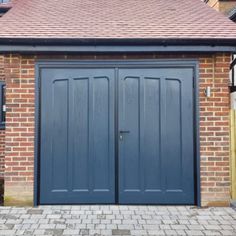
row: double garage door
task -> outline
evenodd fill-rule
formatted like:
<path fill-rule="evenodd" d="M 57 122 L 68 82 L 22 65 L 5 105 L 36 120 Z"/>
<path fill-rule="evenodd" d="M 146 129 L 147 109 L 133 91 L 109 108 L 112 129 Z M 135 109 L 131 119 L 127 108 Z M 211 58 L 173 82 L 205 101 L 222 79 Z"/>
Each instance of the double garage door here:
<path fill-rule="evenodd" d="M 39 169 L 40 173 L 39 200 L 40 204 L 81 204 L 85 203 L 154 204 L 194 204 L 194 152 L 193 105 L 194 101 L 193 92 L 193 68 L 189 67 L 167 66 L 160 67 L 150 66 L 88 66 L 71 66 L 67 64 L 58 66 L 48 66 L 40 69 L 40 148 Z"/>

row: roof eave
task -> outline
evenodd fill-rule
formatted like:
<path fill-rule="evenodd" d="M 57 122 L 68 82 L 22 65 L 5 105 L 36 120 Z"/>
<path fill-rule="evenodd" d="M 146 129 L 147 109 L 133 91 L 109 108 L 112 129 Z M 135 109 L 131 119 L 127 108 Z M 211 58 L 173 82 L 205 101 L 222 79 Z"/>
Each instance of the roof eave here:
<path fill-rule="evenodd" d="M 134 39 L 124 39 L 100 38 L 96 39 L 92 38 L 76 39 L 57 39 L 53 38 L 49 39 L 37 38 L 0 38 L 0 52 L 236 52 L 236 39 Z"/>

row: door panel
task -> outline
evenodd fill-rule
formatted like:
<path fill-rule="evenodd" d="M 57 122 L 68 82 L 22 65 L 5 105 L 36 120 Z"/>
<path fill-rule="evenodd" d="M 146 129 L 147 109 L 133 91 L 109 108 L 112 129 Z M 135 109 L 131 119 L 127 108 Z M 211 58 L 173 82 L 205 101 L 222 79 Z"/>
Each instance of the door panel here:
<path fill-rule="evenodd" d="M 72 189 L 79 191 L 89 191 L 89 149 L 88 151 L 89 143 L 89 131 L 88 133 L 89 127 L 89 78 L 77 78 L 73 80 L 71 104 L 72 106 L 72 112 L 73 116 L 71 117 L 71 121 L 73 125 L 72 130 L 72 135 L 73 137 L 77 134 L 76 140 L 70 140 L 73 144 L 73 157 L 77 153 L 78 158 L 73 158 L 72 171 Z"/>
<path fill-rule="evenodd" d="M 143 90 L 144 94 L 143 99 L 143 124 L 145 128 L 143 131 L 143 150 L 142 154 L 146 156 L 143 164 L 144 172 L 144 185 L 147 191 L 161 191 L 161 171 L 160 146 L 160 139 L 161 141 L 160 132 L 160 115 L 159 117 L 160 111 L 160 78 L 150 77 L 144 77 L 143 82 L 143 86 L 144 86 Z M 146 152 L 150 155 L 145 155 Z M 148 164 L 151 163 L 151 165 Z"/>
<path fill-rule="evenodd" d="M 125 149 L 129 155 L 129 161 L 125 161 L 122 166 L 124 170 L 122 174 L 124 179 L 124 187 L 133 191 L 140 191 L 140 183 L 139 179 L 140 175 L 140 162 L 136 161 L 139 156 L 139 131 L 138 133 L 139 119 L 139 77 L 127 77 L 123 79 L 126 81 L 126 86 L 124 90 L 124 95 L 123 99 L 124 109 L 125 110 L 123 119 L 126 121 L 126 126 L 120 127 L 122 131 L 123 130 L 127 130 L 127 126 L 129 131 L 134 135 L 132 139 L 128 138 L 130 134 L 127 134 L 125 145 Z M 132 116 L 127 115 L 132 113 Z M 123 153 L 120 154 L 123 155 Z"/>
<path fill-rule="evenodd" d="M 194 202 L 193 156 L 194 158 L 193 147 L 193 69 L 151 69 L 143 68 L 141 69 L 119 69 L 119 129 L 131 131 L 122 135 L 119 144 L 119 199 L 120 203 L 142 203 L 179 204 L 183 203 L 192 205 Z"/>
<path fill-rule="evenodd" d="M 41 169 L 40 200 L 41 204 L 92 203 L 114 203 L 115 197 L 114 188 L 115 190 L 114 150 L 114 69 L 57 69 L 44 69 L 41 73 L 42 75 L 41 102 Z"/>
<path fill-rule="evenodd" d="M 68 94 L 68 80 L 55 80 L 52 89 L 52 111 L 58 119 L 54 120 L 52 132 L 53 144 L 51 148 L 52 150 L 52 157 L 51 161 L 52 169 L 51 173 L 52 177 L 52 185 L 53 189 L 58 190 L 56 191 L 64 192 L 68 191 L 67 179 L 66 177 L 68 173 L 66 168 L 62 170 L 59 168 L 62 166 L 68 166 L 68 158 L 67 160 L 68 153 L 67 132 L 68 114 L 62 111 L 65 109 L 67 110 L 67 102 L 66 102 Z"/>
<path fill-rule="evenodd" d="M 109 140 L 109 120 L 107 116 L 109 113 L 109 77 L 101 77 L 96 79 L 94 82 L 94 118 L 96 118 L 95 123 L 93 120 L 93 132 L 94 132 L 93 136 L 94 152 L 93 156 L 94 156 L 93 164 L 95 168 L 93 173 L 94 183 L 94 190 L 96 191 L 98 190 L 109 191 L 109 171 L 110 167 L 109 144 L 111 140 Z M 114 167 L 113 170 L 113 176 L 114 174 Z M 113 113 L 112 116 L 113 118 Z"/>

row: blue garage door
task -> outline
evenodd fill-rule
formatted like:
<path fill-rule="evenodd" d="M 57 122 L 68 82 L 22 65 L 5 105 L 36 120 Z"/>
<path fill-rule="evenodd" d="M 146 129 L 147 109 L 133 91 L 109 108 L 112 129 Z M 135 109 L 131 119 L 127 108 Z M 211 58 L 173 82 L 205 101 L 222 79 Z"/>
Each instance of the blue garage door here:
<path fill-rule="evenodd" d="M 43 68 L 41 72 L 41 104 L 40 165 L 40 204 L 47 204 L 113 203 L 131 204 L 194 204 L 194 162 L 193 139 L 193 68 L 187 68 Z"/>

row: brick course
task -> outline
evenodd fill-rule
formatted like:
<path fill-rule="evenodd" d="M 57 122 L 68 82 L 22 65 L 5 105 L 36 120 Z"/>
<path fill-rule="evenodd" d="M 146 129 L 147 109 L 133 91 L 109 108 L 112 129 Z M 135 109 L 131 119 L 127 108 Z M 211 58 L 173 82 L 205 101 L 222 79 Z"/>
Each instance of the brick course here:
<path fill-rule="evenodd" d="M 109 55 L 99 54 L 95 55 L 89 54 L 83 54 L 79 56 L 71 55 L 57 55 L 53 56 L 41 55 L 27 55 L 9 54 L 4 57 L 4 65 L 7 88 L 6 102 L 7 104 L 6 127 L 5 168 L 5 204 L 32 204 L 33 194 L 34 141 L 34 116 L 35 112 L 34 103 L 35 86 L 34 82 L 35 74 L 34 68 L 35 60 L 40 59 L 127 59 L 134 59 L 185 58 L 199 59 L 199 98 L 200 120 L 200 137 L 201 169 L 201 187 L 202 205 L 225 205 L 229 203 L 230 195 L 229 191 L 230 187 L 229 152 L 229 97 L 228 84 L 229 72 L 230 54 L 219 53 L 217 54 L 175 54 L 171 55 L 163 54 L 125 54 Z M 212 97 L 206 98 L 203 92 L 207 85 L 212 87 Z"/>

